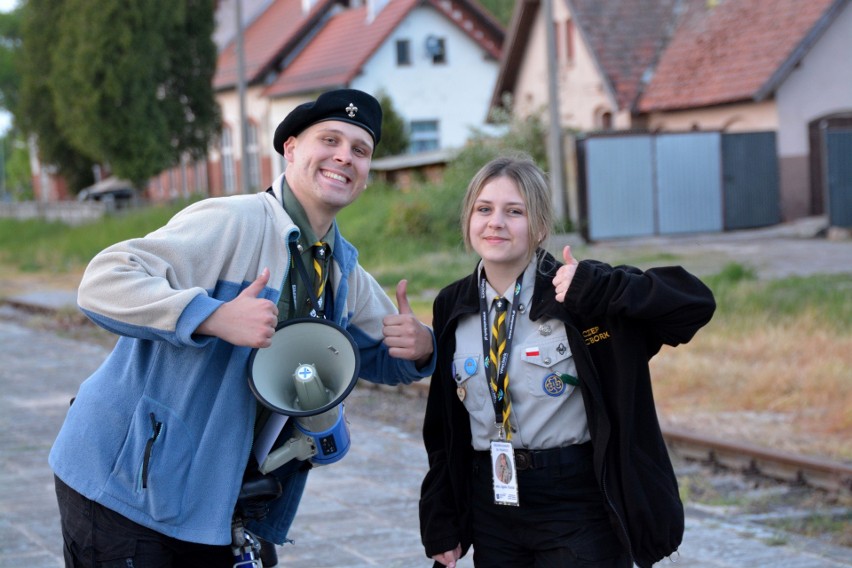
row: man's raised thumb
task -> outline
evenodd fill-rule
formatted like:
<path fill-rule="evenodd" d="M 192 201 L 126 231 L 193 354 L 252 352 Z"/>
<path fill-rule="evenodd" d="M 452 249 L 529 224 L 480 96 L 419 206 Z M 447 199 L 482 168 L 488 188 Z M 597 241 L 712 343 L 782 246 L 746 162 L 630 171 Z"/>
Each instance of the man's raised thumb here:
<path fill-rule="evenodd" d="M 401 314 L 412 314 L 413 312 L 407 298 L 407 280 L 403 279 L 398 284 L 396 288 L 396 296 L 399 312 Z"/>
<path fill-rule="evenodd" d="M 260 275 L 247 287 L 242 291 L 240 295 L 245 295 L 253 297 L 258 297 L 265 287 L 269 280 L 270 276 L 270 271 L 268 268 L 264 268 Z"/>

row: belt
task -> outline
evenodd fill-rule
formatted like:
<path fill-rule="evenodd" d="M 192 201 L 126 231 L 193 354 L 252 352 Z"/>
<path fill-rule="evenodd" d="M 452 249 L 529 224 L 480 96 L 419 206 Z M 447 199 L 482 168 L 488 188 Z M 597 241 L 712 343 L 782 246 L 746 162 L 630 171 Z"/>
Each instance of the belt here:
<path fill-rule="evenodd" d="M 532 450 L 514 449 L 515 467 L 518 471 L 546 468 L 550 466 L 565 465 L 578 462 L 591 456 L 593 452 L 591 441 L 585 443 L 544 450 Z M 474 451 L 475 458 L 490 461 L 490 451 Z"/>

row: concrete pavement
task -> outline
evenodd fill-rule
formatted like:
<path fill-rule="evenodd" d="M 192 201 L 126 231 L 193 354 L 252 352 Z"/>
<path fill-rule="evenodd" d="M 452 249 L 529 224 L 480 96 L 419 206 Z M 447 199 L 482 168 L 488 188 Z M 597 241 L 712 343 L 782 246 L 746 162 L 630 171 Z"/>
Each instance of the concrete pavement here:
<path fill-rule="evenodd" d="M 0 568 L 61 568 L 62 550 L 51 472 L 45 462 L 49 448 L 80 382 L 99 365 L 107 353 L 105 348 L 27 327 L 9 318 L 9 307 L 0 307 L 0 433 Z M 279 549 L 282 568 L 365 568 L 370 567 L 427 568 L 432 564 L 424 557 L 419 540 L 417 505 L 420 481 L 427 465 L 419 436 L 392 424 L 363 420 L 353 408 L 350 417 L 353 447 L 341 462 L 312 471 L 305 497 L 290 536 L 296 543 Z M 744 565 L 781 568 L 832 568 L 852 566 L 852 549 L 831 547 L 812 539 L 802 538 L 737 520 L 726 520 L 724 514 L 689 509 L 685 539 L 676 562 L 686 568 L 739 568 Z M 358 405 L 358 393 L 366 387 L 357 387 L 347 406 Z M 459 567 L 470 568 L 473 564 L 467 557 Z M 402 396 L 391 391 L 384 396 Z"/>

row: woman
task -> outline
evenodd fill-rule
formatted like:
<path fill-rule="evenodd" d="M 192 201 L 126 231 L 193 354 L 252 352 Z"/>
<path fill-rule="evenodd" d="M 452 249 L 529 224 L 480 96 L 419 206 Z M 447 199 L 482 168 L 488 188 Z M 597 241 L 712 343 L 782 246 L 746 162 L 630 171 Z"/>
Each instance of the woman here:
<path fill-rule="evenodd" d="M 432 377 L 423 430 L 430 468 L 422 484 L 420 507 L 421 536 L 427 554 L 439 566 L 453 567 L 472 545 L 477 568 L 533 566 L 619 568 L 637 564 L 643 568 L 674 552 L 682 540 L 684 518 L 676 480 L 656 418 L 648 362 L 663 345 L 686 343 L 711 317 L 716 305 L 709 289 L 679 266 L 647 270 L 574 259 L 565 246 L 562 265 L 542 248 L 553 224 L 546 175 L 527 157 L 501 157 L 485 165 L 472 179 L 463 202 L 461 221 L 464 244 L 482 258 L 472 274 L 444 288 L 435 300 L 433 323 L 438 349 L 437 369 Z M 515 475 L 505 484 L 493 467 L 502 451 Z"/>

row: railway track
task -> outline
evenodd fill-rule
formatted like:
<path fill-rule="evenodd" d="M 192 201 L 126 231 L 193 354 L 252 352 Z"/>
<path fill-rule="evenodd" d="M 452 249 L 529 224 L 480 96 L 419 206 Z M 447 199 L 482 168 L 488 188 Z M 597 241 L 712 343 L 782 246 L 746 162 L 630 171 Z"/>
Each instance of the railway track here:
<path fill-rule="evenodd" d="M 720 439 L 681 429 L 671 428 L 663 428 L 663 434 L 671 452 L 685 459 L 711 462 L 727 469 L 751 473 L 786 482 L 800 484 L 832 492 L 852 494 L 852 464 L 776 451 L 751 444 Z"/>

